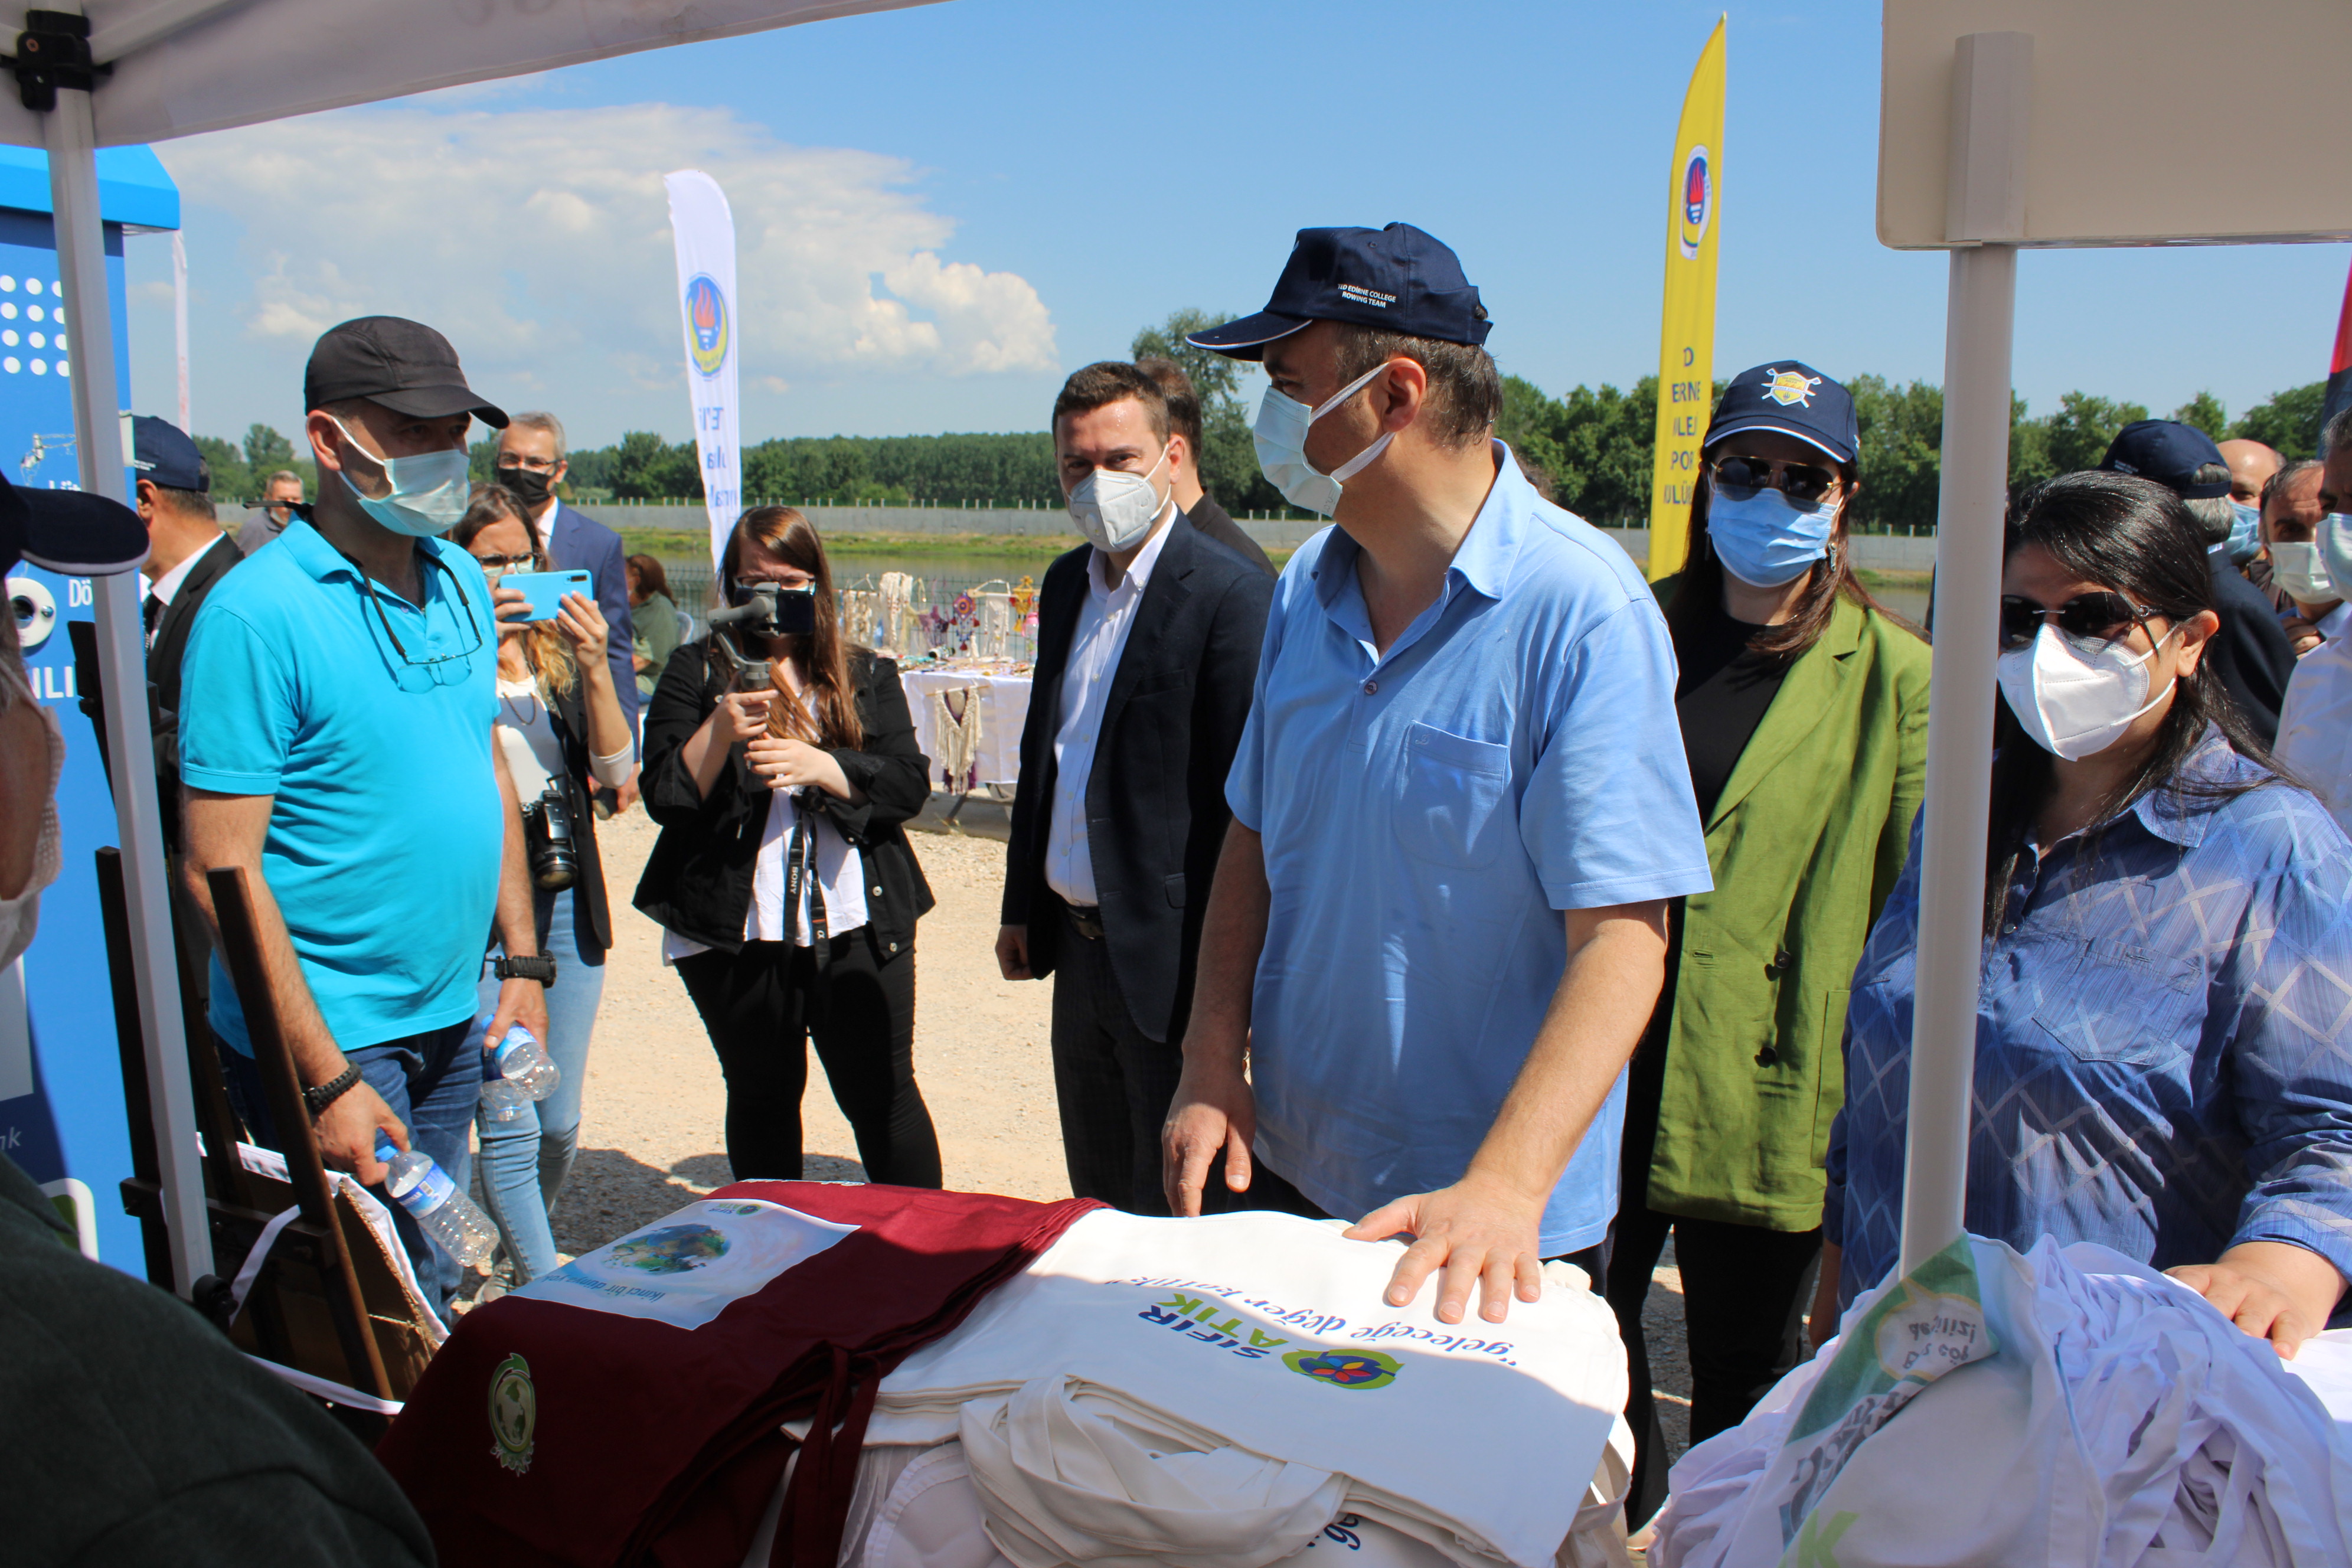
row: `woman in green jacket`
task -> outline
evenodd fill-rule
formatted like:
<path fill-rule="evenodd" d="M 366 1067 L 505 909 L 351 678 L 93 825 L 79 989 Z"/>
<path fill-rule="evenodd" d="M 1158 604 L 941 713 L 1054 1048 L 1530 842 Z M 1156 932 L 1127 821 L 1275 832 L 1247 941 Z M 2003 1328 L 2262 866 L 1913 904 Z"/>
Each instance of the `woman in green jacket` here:
<path fill-rule="evenodd" d="M 1924 784 L 1929 654 L 1923 640 L 1874 603 L 1853 574 L 1845 526 L 1858 488 L 1856 417 L 1845 389 L 1804 364 L 1786 360 L 1744 372 L 1728 384 L 1705 439 L 1684 572 L 1657 584 L 1678 658 L 1677 710 L 1716 889 L 1679 904 L 1672 919 L 1665 988 L 1631 1071 L 1608 1292 L 1632 1361 L 1628 1416 L 1639 1444 L 1630 1521 L 1639 1525 L 1664 1500 L 1666 1458 L 1654 1405 L 1640 1318 L 1654 1268 L 1670 1230 L 1675 1236 L 1693 1375 L 1692 1442 L 1735 1426 L 1797 1359 L 1810 1274 L 1820 1254 L 1826 1140 L 1843 1095 L 1840 1042 L 1850 982 L 1871 925 L 1898 877 Z"/>

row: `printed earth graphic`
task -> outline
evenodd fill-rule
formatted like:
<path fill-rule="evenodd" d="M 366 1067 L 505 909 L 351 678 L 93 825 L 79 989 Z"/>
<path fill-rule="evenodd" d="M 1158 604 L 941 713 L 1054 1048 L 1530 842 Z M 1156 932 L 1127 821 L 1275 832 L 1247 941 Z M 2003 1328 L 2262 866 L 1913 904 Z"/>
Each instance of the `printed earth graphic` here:
<path fill-rule="evenodd" d="M 711 1262 L 727 1254 L 730 1244 L 722 1233 L 708 1226 L 690 1224 L 667 1226 L 615 1245 L 610 1255 L 610 1266 L 656 1275 L 671 1275 L 686 1272 Z"/>

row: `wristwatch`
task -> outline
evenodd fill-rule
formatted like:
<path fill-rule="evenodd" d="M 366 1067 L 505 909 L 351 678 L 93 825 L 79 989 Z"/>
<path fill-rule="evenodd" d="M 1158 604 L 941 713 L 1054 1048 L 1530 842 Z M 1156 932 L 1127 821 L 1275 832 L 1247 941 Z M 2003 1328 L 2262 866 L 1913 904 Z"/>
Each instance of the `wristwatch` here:
<path fill-rule="evenodd" d="M 344 1070 L 323 1084 L 303 1089 L 302 1097 L 307 1111 L 314 1120 L 360 1080 L 361 1073 L 358 1065 L 348 1065 Z"/>
<path fill-rule="evenodd" d="M 502 956 L 494 961 L 493 973 L 500 981 L 518 979 L 535 980 L 551 988 L 556 978 L 556 963 L 551 957 L 541 955 L 512 958 Z"/>

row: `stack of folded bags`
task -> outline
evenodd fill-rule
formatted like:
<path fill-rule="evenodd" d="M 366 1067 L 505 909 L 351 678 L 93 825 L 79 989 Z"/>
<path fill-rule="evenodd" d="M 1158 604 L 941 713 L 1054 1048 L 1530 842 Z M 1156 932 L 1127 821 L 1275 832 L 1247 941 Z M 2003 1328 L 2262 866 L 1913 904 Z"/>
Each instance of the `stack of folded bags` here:
<path fill-rule="evenodd" d="M 1622 1421 L 1626 1363 L 1612 1314 L 1574 1269 L 1554 1265 L 1538 1302 L 1514 1302 L 1506 1324 L 1437 1322 L 1433 1282 L 1412 1307 L 1390 1308 L 1382 1297 L 1402 1247 L 1345 1240 L 1339 1227 L 1268 1213 L 1171 1222 L 1098 1210 L 1077 1220 L 1044 1255 L 991 1294 L 956 1331 L 909 1355 L 880 1385 L 839 1560 L 843 1568 L 1259 1568 L 1286 1559 L 1412 1567 L 1624 1563 L 1622 1510 L 1632 1446 Z"/>

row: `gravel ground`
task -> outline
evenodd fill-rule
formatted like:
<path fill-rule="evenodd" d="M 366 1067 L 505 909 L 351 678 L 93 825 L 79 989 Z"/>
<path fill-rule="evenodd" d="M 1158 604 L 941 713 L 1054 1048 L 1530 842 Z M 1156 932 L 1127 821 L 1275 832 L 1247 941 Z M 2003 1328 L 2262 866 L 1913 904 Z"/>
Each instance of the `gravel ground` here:
<path fill-rule="evenodd" d="M 730 1180 L 722 1143 L 723 1085 L 717 1061 L 682 984 L 659 962 L 660 930 L 628 904 L 656 830 L 640 810 L 597 826 L 614 909 L 615 937 L 589 1066 L 580 1160 L 554 1223 L 559 1248 L 577 1255 L 660 1217 Z M 1045 1200 L 1070 1195 L 1061 1156 L 1047 1042 L 1051 984 L 1003 982 L 992 958 L 1003 849 L 993 838 L 939 831 L 916 835 L 915 847 L 939 901 L 919 931 L 916 1069 L 940 1135 L 948 1185 Z M 1676 1454 L 1686 1445 L 1689 1381 L 1684 1346 L 1679 1273 L 1669 1244 L 1644 1315 L 1664 1421 Z M 809 1178 L 863 1180 L 852 1137 L 814 1061 L 803 1110 Z M 976 804 L 965 813 L 981 834 L 1001 829 L 1001 815 Z"/>

